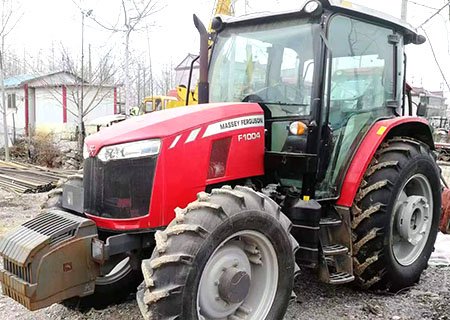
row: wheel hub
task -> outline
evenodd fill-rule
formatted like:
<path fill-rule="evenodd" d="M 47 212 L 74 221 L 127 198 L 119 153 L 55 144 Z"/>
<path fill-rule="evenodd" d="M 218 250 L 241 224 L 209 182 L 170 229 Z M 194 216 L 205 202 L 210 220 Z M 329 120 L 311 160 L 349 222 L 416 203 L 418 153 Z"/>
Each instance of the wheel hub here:
<path fill-rule="evenodd" d="M 238 303 L 243 301 L 247 295 L 249 291 L 250 287 L 250 277 L 248 273 L 243 270 L 240 270 L 234 267 L 233 267 L 225 270 L 225 271 L 220 278 L 218 288 L 220 297 L 225 301 L 229 303 Z"/>
<path fill-rule="evenodd" d="M 265 319 L 270 310 L 275 298 L 278 281 L 278 266 L 276 253 L 269 239 L 261 233 L 251 230 L 243 230 L 235 233 L 223 241 L 211 255 L 202 272 L 197 293 L 198 318 L 202 320 L 207 319 L 237 319 L 256 320 Z"/>
<path fill-rule="evenodd" d="M 421 196 L 409 196 L 403 204 L 399 208 L 397 223 L 399 234 L 403 239 L 407 241 L 413 245 L 415 245 L 420 241 L 423 236 L 422 230 L 428 219 L 429 211 L 429 206 L 428 202 L 426 198 Z"/>
<path fill-rule="evenodd" d="M 245 293 L 247 279 L 250 288 L 251 278 L 251 268 L 247 256 L 242 248 L 233 243 L 228 243 L 218 250 L 211 259 L 211 263 L 203 270 L 204 278 L 200 284 L 199 297 L 198 297 L 202 312 L 205 317 L 214 319 L 219 318 L 225 318 L 236 311 L 245 297 L 240 299 L 243 294 L 247 295 L 249 287 Z"/>
<path fill-rule="evenodd" d="M 428 240 L 430 234 L 433 214 L 433 204 L 432 189 L 427 177 L 422 174 L 418 173 L 408 179 L 403 185 L 397 197 L 397 201 L 394 210 L 395 215 L 392 222 L 392 236 L 391 240 L 392 252 L 398 263 L 404 266 L 408 266 L 414 263 L 420 256 Z"/>

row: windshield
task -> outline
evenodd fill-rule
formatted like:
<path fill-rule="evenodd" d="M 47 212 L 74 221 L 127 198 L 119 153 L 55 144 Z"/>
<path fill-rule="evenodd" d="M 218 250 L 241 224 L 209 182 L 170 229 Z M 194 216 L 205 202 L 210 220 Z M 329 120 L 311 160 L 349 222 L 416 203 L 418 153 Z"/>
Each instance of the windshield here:
<path fill-rule="evenodd" d="M 310 105 L 314 64 L 312 26 L 303 20 L 293 20 L 281 22 L 260 24 L 252 26 L 230 27 L 218 35 L 211 61 L 210 72 L 210 102 L 252 101 L 264 102 L 270 110 L 273 116 L 306 115 L 310 113 Z"/>

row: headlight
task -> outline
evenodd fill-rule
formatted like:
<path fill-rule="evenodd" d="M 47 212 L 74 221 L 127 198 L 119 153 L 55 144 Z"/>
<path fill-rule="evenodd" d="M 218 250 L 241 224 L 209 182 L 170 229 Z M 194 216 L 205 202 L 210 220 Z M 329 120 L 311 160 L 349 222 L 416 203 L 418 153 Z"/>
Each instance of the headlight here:
<path fill-rule="evenodd" d="M 87 144 L 84 144 L 83 149 L 83 159 L 85 159 L 89 158 L 89 153 L 88 149 Z"/>
<path fill-rule="evenodd" d="M 101 149 L 97 156 L 101 161 L 106 162 L 112 160 L 126 159 L 137 158 L 154 155 L 158 154 L 160 152 L 161 142 L 159 139 L 155 139 L 151 140 L 147 140 L 128 143 L 114 145 L 110 146 L 106 146 Z"/>

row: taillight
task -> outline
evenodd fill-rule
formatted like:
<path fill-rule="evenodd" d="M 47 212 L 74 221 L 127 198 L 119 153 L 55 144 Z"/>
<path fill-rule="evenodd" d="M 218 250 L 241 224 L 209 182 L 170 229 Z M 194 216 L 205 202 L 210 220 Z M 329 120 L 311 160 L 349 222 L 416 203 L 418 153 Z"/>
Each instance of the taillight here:
<path fill-rule="evenodd" d="M 208 179 L 223 177 L 225 175 L 227 162 L 229 151 L 231 141 L 231 137 L 225 138 L 213 141 L 212 146 L 209 165 L 208 175 Z"/>

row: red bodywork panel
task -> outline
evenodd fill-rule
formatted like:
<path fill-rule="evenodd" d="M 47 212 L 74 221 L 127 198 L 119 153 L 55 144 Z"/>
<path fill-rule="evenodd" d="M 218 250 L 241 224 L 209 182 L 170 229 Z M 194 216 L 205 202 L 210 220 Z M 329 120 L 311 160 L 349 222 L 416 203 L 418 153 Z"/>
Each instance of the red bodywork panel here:
<path fill-rule="evenodd" d="M 156 167 L 150 206 L 148 215 L 137 218 L 127 219 L 108 219 L 86 214 L 90 218 L 95 221 L 98 227 L 117 230 L 128 230 L 152 228 L 168 225 L 174 217 L 174 208 L 183 207 L 195 200 L 197 192 L 204 191 L 206 186 L 211 184 L 264 174 L 264 120 L 263 111 L 259 105 L 254 103 L 220 103 L 177 108 L 151 113 L 124 121 L 91 136 L 86 139 L 88 150 L 92 150 L 90 156 L 96 156 L 103 146 L 155 138 L 161 138 L 162 144 Z M 208 172 L 212 145 L 214 141 L 228 137 L 231 139 L 224 175 L 218 178 L 208 179 Z"/>
<path fill-rule="evenodd" d="M 360 185 L 364 174 L 368 167 L 375 153 L 390 130 L 402 124 L 407 123 L 417 122 L 428 125 L 428 123 L 424 118 L 414 117 L 399 117 L 395 118 L 378 121 L 371 127 L 361 143 L 352 160 L 343 182 L 340 196 L 337 201 L 336 205 L 347 207 L 351 207 L 355 196 Z"/>
<path fill-rule="evenodd" d="M 442 214 L 439 226 L 439 230 L 443 233 L 446 234 L 450 234 L 450 189 L 445 188 L 442 193 Z"/>

